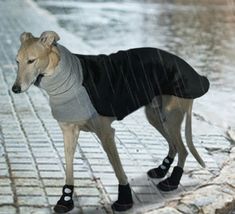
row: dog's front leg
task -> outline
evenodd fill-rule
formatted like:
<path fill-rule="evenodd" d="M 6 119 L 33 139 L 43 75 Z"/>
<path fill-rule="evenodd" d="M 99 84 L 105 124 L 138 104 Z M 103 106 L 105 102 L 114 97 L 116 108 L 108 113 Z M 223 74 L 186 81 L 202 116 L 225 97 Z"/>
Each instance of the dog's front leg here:
<path fill-rule="evenodd" d="M 112 208 L 117 211 L 124 211 L 130 209 L 133 205 L 132 195 L 130 187 L 126 176 L 122 166 L 118 152 L 116 146 L 114 138 L 114 129 L 110 127 L 105 127 L 107 128 L 104 128 L 103 132 L 98 134 L 99 137 L 102 143 L 102 145 L 114 170 L 116 176 L 119 182 L 118 196 L 118 200 L 117 201 L 113 203 Z"/>
<path fill-rule="evenodd" d="M 80 130 L 78 126 L 74 124 L 61 123 L 59 124 L 61 128 L 63 133 L 64 143 L 65 160 L 66 164 L 66 183 L 63 188 L 62 195 L 56 206 L 54 208 L 55 212 L 60 213 L 64 213 L 69 211 L 73 209 L 74 205 L 72 197 L 73 195 L 74 182 L 73 173 L 73 163 L 74 155 Z"/>

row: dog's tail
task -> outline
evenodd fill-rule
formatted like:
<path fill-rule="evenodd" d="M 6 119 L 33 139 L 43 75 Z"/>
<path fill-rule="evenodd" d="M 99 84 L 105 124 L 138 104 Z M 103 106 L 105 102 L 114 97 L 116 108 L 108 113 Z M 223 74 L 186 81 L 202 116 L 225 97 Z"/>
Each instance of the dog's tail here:
<path fill-rule="evenodd" d="M 205 168 L 205 164 L 204 162 L 198 153 L 193 143 L 192 138 L 192 120 L 191 122 L 192 114 L 192 108 L 193 102 L 191 102 L 191 103 L 186 114 L 185 132 L 185 134 L 187 145 L 190 151 L 194 157 L 203 168 Z"/>

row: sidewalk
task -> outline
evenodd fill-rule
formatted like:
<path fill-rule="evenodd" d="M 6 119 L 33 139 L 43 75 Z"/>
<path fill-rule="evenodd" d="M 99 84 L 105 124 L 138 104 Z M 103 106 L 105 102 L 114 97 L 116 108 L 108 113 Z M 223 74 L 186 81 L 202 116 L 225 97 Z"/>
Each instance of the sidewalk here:
<path fill-rule="evenodd" d="M 59 33 L 61 39 L 61 43 L 73 51 L 84 53 L 89 53 L 91 48 L 75 37 L 58 26 L 52 16 L 39 8 L 30 1 L 8 0 L 10 1 L 0 1 L 0 117 L 0 214 L 29 213 L 45 214 L 52 213 L 53 206 L 59 198 L 64 181 L 65 168 L 62 135 L 56 121 L 52 118 L 46 95 L 36 87 L 32 87 L 27 93 L 16 95 L 11 92 L 11 88 L 15 79 L 16 71 L 15 57 L 19 46 L 19 35 L 24 31 L 32 32 L 35 36 L 46 30 L 53 30 Z M 144 116 L 144 111 L 140 109 L 120 122 L 114 122 L 113 126 L 116 130 L 116 142 L 125 170 L 127 174 L 134 194 L 135 206 L 128 213 L 203 213 L 199 210 L 209 214 L 213 208 L 221 213 L 227 213 L 235 208 L 235 186 L 233 177 L 226 177 L 222 181 L 220 176 L 227 170 L 225 174 L 230 171 L 232 176 L 232 168 L 228 168 L 232 162 L 223 162 L 230 156 L 235 159 L 235 151 L 231 150 L 229 141 L 225 139 L 221 131 L 202 120 L 197 116 L 193 116 L 193 129 L 195 145 L 205 161 L 207 168 L 203 170 L 190 154 L 187 159 L 184 175 L 179 189 L 168 194 L 159 192 L 155 185 L 156 182 L 149 180 L 146 175 L 147 170 L 161 163 L 167 152 L 167 144 L 160 134 L 149 125 Z M 117 181 L 106 156 L 96 136 L 90 133 L 81 133 L 79 140 L 79 145 L 76 151 L 74 164 L 75 174 L 75 208 L 71 213 L 98 214 L 111 213 L 110 204 L 117 198 Z M 213 194 L 209 197 L 198 193 L 195 188 L 202 190 L 201 186 L 207 187 L 206 183 L 212 184 L 214 182 L 225 188 L 226 194 L 223 198 L 227 203 L 215 203 L 218 199 Z M 197 195 L 196 200 L 192 200 L 194 191 Z M 214 205 L 208 209 L 209 204 Z"/>

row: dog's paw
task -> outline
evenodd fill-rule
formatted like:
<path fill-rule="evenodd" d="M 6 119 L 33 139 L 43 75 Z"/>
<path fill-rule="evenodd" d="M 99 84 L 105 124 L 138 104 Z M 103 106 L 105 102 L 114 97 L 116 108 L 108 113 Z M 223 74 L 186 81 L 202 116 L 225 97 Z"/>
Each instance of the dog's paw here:
<path fill-rule="evenodd" d="M 74 203 L 72 198 L 73 192 L 73 188 L 75 188 L 71 185 L 64 185 L 62 193 L 63 193 L 60 199 L 57 203 L 55 207 L 54 206 L 54 211 L 57 213 L 65 213 L 72 210 L 74 207 Z"/>
<path fill-rule="evenodd" d="M 154 168 L 148 171 L 147 174 L 150 178 L 154 179 L 158 178 L 162 178 L 166 176 L 164 175 L 166 175 L 168 170 L 164 169 L 161 168 L 162 165 L 157 168 Z"/>
<path fill-rule="evenodd" d="M 169 179 L 171 178 L 169 178 L 165 179 L 166 180 L 160 182 L 157 186 L 158 189 L 165 192 L 172 191 L 178 188 L 178 185 L 173 184 L 171 180 Z"/>
<path fill-rule="evenodd" d="M 162 191 L 169 192 L 167 191 L 172 191 L 178 188 L 179 183 L 183 173 L 183 169 L 181 167 L 175 166 L 177 167 L 174 167 L 173 171 L 171 175 L 171 176 L 166 179 L 162 181 L 157 185 L 158 189 L 160 189 Z"/>
<path fill-rule="evenodd" d="M 131 189 L 129 185 L 129 184 L 125 185 L 119 185 L 118 194 L 118 200 L 112 204 L 112 209 L 115 211 L 119 211 L 119 212 L 128 210 L 129 209 L 133 206 L 133 201 L 132 196 Z"/>
<path fill-rule="evenodd" d="M 130 209 L 131 207 L 132 209 L 133 203 L 129 204 L 119 204 L 118 201 L 115 202 L 111 205 L 113 206 L 111 206 L 114 211 L 122 212 Z"/>
<path fill-rule="evenodd" d="M 168 156 L 163 160 L 163 161 L 161 165 L 157 168 L 154 168 L 148 171 L 147 174 L 149 177 L 154 179 L 155 178 L 161 178 L 165 177 L 165 176 L 167 173 L 170 167 L 173 162 L 174 159 L 173 159 Z"/>
<path fill-rule="evenodd" d="M 68 203 L 64 205 L 60 204 L 56 203 L 58 204 L 54 207 L 54 211 L 57 213 L 65 213 L 70 211 L 74 208 L 74 204 L 72 199 L 71 201 L 68 205 Z"/>

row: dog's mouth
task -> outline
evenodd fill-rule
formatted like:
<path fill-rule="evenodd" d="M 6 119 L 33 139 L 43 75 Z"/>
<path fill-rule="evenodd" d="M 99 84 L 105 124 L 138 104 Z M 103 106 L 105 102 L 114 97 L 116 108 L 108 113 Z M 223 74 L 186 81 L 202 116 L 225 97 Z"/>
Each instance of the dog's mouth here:
<path fill-rule="evenodd" d="M 43 74 L 39 74 L 36 79 L 34 83 L 34 85 L 38 87 L 40 85 L 41 79 L 42 79 L 44 75 Z"/>

